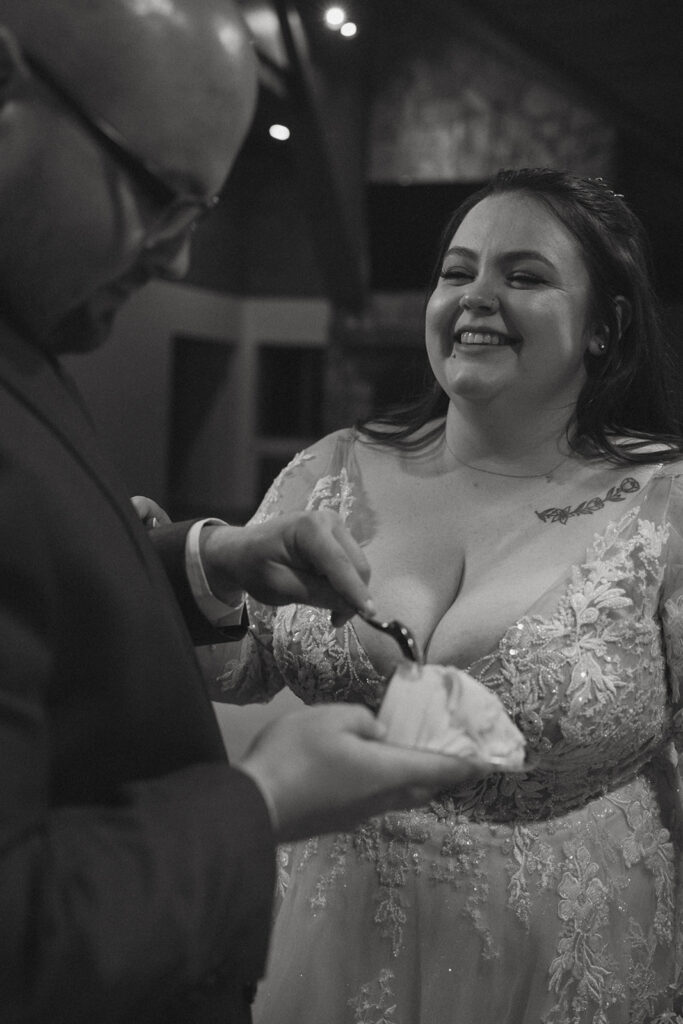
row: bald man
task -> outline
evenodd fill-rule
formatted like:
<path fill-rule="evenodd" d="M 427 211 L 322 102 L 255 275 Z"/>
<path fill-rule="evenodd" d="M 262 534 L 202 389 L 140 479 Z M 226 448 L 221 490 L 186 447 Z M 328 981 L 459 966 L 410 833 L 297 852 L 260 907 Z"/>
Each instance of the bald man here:
<path fill-rule="evenodd" d="M 210 703 L 202 688 L 188 626 L 197 642 L 226 638 L 222 614 L 243 588 L 270 602 L 306 601 L 331 609 L 338 623 L 368 603 L 368 571 L 362 554 L 331 513 L 288 516 L 262 527 L 235 528 L 209 521 L 155 529 L 154 548 L 115 473 L 101 453 L 86 411 L 59 365 L 59 355 L 100 344 L 124 298 L 155 275 L 178 278 L 186 271 L 190 230 L 197 217 L 210 210 L 251 121 L 257 92 L 254 57 L 243 22 L 229 0 L 0 0 L 0 1022 L 40 1024 L 204 1024 L 248 1021 L 250 994 L 263 969 L 269 932 L 276 841 L 348 825 L 371 811 L 417 803 L 436 788 L 456 785 L 470 769 L 448 759 L 382 745 L 375 719 L 361 707 L 323 707 L 289 716 L 262 733 L 240 767 L 229 767 Z"/>

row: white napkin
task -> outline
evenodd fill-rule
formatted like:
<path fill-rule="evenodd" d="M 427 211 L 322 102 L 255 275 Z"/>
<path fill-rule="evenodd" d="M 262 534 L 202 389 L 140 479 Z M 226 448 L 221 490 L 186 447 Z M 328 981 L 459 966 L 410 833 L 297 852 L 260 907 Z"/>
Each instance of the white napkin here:
<path fill-rule="evenodd" d="M 451 666 L 429 665 L 419 666 L 406 662 L 398 667 L 390 680 L 377 718 L 387 727 L 386 741 L 397 745 L 419 748 L 467 758 L 476 757 L 494 765 L 501 771 L 524 771 L 525 738 L 508 716 L 499 698 L 468 673 Z"/>

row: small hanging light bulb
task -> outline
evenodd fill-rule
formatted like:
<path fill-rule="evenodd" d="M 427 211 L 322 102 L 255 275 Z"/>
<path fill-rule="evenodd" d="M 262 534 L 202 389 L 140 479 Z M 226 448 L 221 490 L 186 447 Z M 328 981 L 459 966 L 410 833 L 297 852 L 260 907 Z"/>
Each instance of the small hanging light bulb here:
<path fill-rule="evenodd" d="M 280 124 L 272 124 L 269 128 L 269 135 L 274 139 L 278 141 L 285 141 L 290 138 L 291 132 L 287 126 Z"/>
<path fill-rule="evenodd" d="M 332 29 L 339 30 L 346 21 L 346 13 L 343 8 L 336 6 L 330 6 L 325 12 L 324 18 L 328 27 Z"/>

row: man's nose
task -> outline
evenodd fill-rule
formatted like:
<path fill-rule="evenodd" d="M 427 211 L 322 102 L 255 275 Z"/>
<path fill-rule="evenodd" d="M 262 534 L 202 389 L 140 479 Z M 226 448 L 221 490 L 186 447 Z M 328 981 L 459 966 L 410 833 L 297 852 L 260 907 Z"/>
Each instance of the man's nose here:
<path fill-rule="evenodd" d="M 191 234 L 189 230 L 184 230 L 181 234 L 163 239 L 157 239 L 151 242 L 145 247 L 142 258 L 146 268 L 157 277 L 171 281 L 183 279 L 187 274 L 189 269 L 191 256 Z"/>

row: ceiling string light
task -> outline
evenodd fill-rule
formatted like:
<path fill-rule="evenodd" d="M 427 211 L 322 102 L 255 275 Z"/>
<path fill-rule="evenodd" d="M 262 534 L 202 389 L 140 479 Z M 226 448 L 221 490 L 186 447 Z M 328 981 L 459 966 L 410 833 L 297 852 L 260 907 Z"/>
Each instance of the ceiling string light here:
<path fill-rule="evenodd" d="M 337 6 L 330 6 L 325 12 L 324 19 L 328 27 L 335 30 L 339 30 L 346 21 L 347 17 L 345 10 L 341 7 Z"/>
<path fill-rule="evenodd" d="M 269 128 L 269 134 L 275 141 L 285 141 L 289 139 L 291 134 L 289 128 L 282 124 L 274 123 Z"/>
<path fill-rule="evenodd" d="M 348 19 L 346 10 L 343 7 L 334 5 L 327 8 L 324 14 L 324 20 L 327 27 L 334 31 L 338 31 L 343 37 L 350 38 L 356 35 L 358 28 L 356 23 Z"/>

